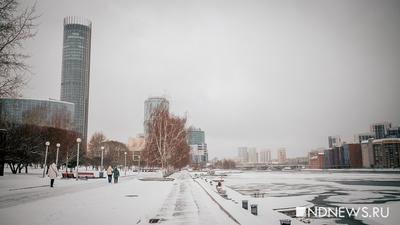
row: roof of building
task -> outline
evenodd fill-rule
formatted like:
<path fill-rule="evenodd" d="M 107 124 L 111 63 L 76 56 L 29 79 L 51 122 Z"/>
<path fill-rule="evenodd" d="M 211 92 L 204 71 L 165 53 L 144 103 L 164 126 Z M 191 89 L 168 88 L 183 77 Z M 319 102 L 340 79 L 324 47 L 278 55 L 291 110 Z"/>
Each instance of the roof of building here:
<path fill-rule="evenodd" d="M 14 98 L 10 97 L 0 97 L 0 100 L 25 100 L 42 101 L 53 102 L 69 104 L 73 104 L 75 103 L 64 101 L 63 101 L 55 99 L 50 99 L 52 98 L 46 99 L 39 99 L 23 97 Z"/>

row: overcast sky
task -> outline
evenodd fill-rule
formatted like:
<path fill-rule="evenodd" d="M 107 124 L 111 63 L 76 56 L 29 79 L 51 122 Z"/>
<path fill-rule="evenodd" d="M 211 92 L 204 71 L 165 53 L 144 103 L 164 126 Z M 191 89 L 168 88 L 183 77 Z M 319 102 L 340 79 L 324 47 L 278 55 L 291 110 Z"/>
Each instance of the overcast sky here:
<path fill-rule="evenodd" d="M 274 159 L 277 147 L 286 147 L 288 156 L 305 156 L 310 149 L 327 146 L 327 136 L 339 134 L 347 141 L 352 141 L 354 134 L 368 131 L 370 123 L 381 121 L 389 121 L 396 125 L 400 124 L 400 1 L 320 1 L 297 1 L 233 0 L 193 1 L 189 0 L 171 1 L 162 0 L 124 1 L 67 1 L 41 0 L 37 3 L 37 12 L 41 14 L 37 36 L 26 43 L 26 51 L 32 55 L 28 62 L 32 67 L 33 74 L 24 93 L 25 97 L 60 99 L 60 91 L 62 55 L 63 16 L 82 16 L 93 21 L 91 59 L 89 125 L 89 135 L 96 131 L 103 131 L 107 137 L 124 142 L 130 137 L 143 132 L 144 102 L 148 96 L 166 95 L 170 102 L 170 111 L 179 115 L 188 115 L 189 124 L 205 130 L 210 157 L 232 157 L 237 155 L 237 147 L 244 146 L 272 149 Z M 32 0 L 23 4 L 33 4 Z"/>

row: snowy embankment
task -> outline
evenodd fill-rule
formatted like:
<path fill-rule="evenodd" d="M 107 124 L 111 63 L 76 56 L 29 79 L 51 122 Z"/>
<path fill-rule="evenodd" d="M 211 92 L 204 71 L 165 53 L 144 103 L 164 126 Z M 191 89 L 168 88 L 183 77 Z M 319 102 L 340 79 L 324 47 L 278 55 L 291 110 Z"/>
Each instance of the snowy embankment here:
<path fill-rule="evenodd" d="M 271 224 L 280 224 L 280 219 L 290 219 L 292 225 L 304 225 L 303 223 L 278 212 L 274 211 L 270 205 L 264 201 L 259 201 L 260 199 L 242 195 L 239 193 L 225 186 L 223 188 L 226 192 L 228 198 L 225 198 L 218 194 L 215 187 L 216 183 L 215 181 L 211 186 L 209 182 L 212 177 L 203 177 L 201 178 L 194 178 L 195 182 L 197 182 L 210 196 L 216 203 L 234 218 L 241 224 L 253 224 L 251 225 L 260 224 L 266 225 Z M 258 215 L 251 215 L 250 208 L 251 204 L 257 204 L 258 210 Z M 248 200 L 248 210 L 242 209 L 242 200 Z M 282 208 L 288 207 L 293 204 L 286 202 L 280 202 L 279 205 Z M 274 203 L 273 205 L 275 206 L 278 204 Z"/>

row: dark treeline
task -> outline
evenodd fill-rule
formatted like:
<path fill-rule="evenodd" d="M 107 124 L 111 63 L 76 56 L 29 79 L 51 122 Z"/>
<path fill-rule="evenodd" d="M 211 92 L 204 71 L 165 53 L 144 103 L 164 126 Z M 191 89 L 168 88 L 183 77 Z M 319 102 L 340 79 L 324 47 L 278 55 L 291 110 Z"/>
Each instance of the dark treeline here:
<path fill-rule="evenodd" d="M 12 124 L 8 123 L 4 124 L 1 124 L 2 134 L 1 154 L 0 161 L 1 165 L 8 164 L 13 174 L 19 172 L 19 174 L 24 167 L 27 174 L 28 166 L 35 165 L 39 165 L 43 166 L 46 148 L 45 144 L 48 140 L 50 143 L 47 160 L 48 165 L 56 161 L 56 143 L 59 143 L 61 146 L 59 150 L 59 165 L 65 164 L 68 158 L 76 157 L 76 144 L 77 133 L 75 132 L 58 128 L 40 126 L 24 124 Z M 85 147 L 82 146 L 82 150 L 80 155 L 85 156 Z M 82 160 L 86 160 L 84 156 Z M 73 160 L 69 162 L 73 164 Z"/>

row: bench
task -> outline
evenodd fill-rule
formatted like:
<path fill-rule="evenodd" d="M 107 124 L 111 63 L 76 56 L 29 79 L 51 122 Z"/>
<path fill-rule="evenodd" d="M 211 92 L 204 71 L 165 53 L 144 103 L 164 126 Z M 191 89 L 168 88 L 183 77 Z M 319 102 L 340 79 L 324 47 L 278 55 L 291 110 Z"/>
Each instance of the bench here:
<path fill-rule="evenodd" d="M 84 178 L 86 179 L 91 178 L 95 178 L 95 176 L 93 172 L 78 172 L 78 178 Z"/>
<path fill-rule="evenodd" d="M 62 173 L 62 178 L 75 178 L 74 174 L 72 173 L 71 173 L 66 172 Z"/>
<path fill-rule="evenodd" d="M 93 172 L 78 172 L 78 178 L 85 178 L 83 179 L 95 178 L 95 176 Z M 64 172 L 63 174 L 62 172 L 62 178 L 75 178 L 75 173 L 68 173 Z"/>

